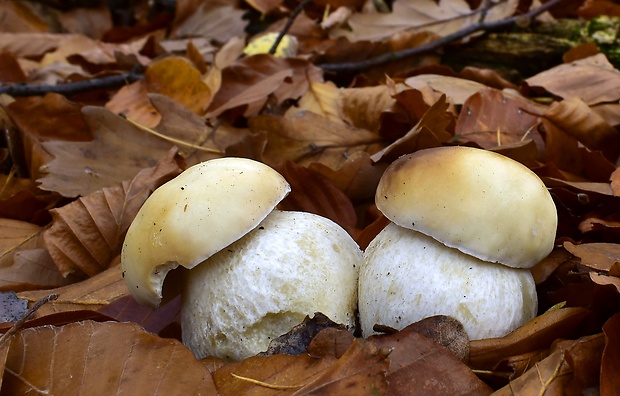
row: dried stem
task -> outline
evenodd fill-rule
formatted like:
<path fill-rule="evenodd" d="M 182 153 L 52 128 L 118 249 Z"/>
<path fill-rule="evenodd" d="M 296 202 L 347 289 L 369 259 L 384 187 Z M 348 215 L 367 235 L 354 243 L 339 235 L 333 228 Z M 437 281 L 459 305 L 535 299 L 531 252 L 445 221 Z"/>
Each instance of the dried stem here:
<path fill-rule="evenodd" d="M 16 323 L 4 334 L 0 338 L 0 347 L 14 334 L 19 331 L 26 321 L 42 306 L 46 303 L 50 301 L 56 300 L 59 296 L 56 294 L 51 294 L 37 301 Z"/>

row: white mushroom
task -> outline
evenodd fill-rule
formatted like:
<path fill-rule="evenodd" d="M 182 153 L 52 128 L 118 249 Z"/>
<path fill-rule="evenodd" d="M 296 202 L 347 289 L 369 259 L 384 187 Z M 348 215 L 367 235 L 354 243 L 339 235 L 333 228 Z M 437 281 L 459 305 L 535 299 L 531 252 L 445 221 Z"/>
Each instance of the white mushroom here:
<path fill-rule="evenodd" d="M 330 220 L 310 213 L 274 211 L 254 230 L 191 271 L 183 295 L 182 325 L 184 342 L 198 358 L 213 355 L 229 360 L 239 360 L 266 350 L 271 339 L 287 332 L 309 315 L 321 312 L 333 320 L 354 329 L 357 303 L 357 282 L 359 266 L 362 260 L 362 251 L 345 230 Z"/>
<path fill-rule="evenodd" d="M 363 253 L 346 231 L 330 220 L 308 213 L 273 211 L 290 190 L 287 181 L 274 170 L 259 162 L 238 158 L 222 158 L 195 165 L 156 190 L 146 201 L 128 230 L 121 257 L 124 277 L 131 293 L 137 301 L 152 306 L 160 305 L 164 280 L 169 271 L 179 266 L 189 269 L 185 275 L 182 309 L 183 342 L 200 358 L 210 355 L 236 360 L 244 358 L 265 350 L 271 340 L 290 330 L 306 316 L 321 312 L 336 321 L 354 328 L 357 297 L 357 276 Z"/>
<path fill-rule="evenodd" d="M 419 151 L 399 158 L 388 167 L 379 184 L 376 195 L 376 204 L 380 211 L 393 222 L 376 237 L 366 249 L 359 279 L 359 310 L 363 335 L 370 335 L 375 323 L 401 328 L 412 322 L 437 314 L 449 315 L 459 319 L 472 339 L 502 336 L 536 316 L 537 300 L 533 279 L 528 269 L 548 255 L 553 248 L 557 222 L 557 213 L 551 197 L 541 180 L 528 168 L 506 157 L 484 150 L 462 147 L 444 147 Z"/>

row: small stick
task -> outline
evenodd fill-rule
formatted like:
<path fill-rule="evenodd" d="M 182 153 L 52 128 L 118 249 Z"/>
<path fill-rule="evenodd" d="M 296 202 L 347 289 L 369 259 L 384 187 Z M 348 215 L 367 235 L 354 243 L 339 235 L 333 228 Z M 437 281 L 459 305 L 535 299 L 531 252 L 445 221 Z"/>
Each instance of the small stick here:
<path fill-rule="evenodd" d="M 19 320 L 15 322 L 13 326 L 4 334 L 0 338 L 0 347 L 14 334 L 19 331 L 24 324 L 29 318 L 31 316 L 46 303 L 50 301 L 56 300 L 58 298 L 58 294 L 52 294 L 38 300 Z"/>
<path fill-rule="evenodd" d="M 311 0 L 303 0 L 293 11 L 289 17 L 283 29 L 279 33 L 275 41 L 270 49 L 268 53 L 274 55 L 280 43 L 284 37 L 291 27 L 294 21 L 301 12 L 305 7 Z"/>

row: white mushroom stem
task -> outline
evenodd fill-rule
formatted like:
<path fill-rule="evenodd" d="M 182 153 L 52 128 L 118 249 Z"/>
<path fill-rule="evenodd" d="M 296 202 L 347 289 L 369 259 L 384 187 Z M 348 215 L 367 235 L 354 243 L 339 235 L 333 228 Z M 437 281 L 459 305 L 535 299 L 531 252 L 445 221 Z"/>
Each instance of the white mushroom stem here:
<path fill-rule="evenodd" d="M 259 226 L 242 238 L 208 259 L 187 273 L 187 280 L 183 295 L 182 310 L 183 341 L 199 359 L 211 354 L 228 360 L 240 360 L 266 350 L 271 340 L 287 332 L 306 317 L 320 311 L 334 321 L 354 328 L 357 302 L 357 279 L 363 253 L 345 230 L 330 220 L 310 213 L 273 211 Z"/>
<path fill-rule="evenodd" d="M 537 309 L 537 297 L 533 278 L 529 270 L 512 268 L 483 261 L 446 246 L 432 238 L 417 231 L 406 229 L 391 223 L 367 246 L 359 276 L 359 309 L 362 332 L 364 336 L 372 335 L 374 324 L 384 324 L 400 330 L 407 325 L 427 317 L 439 314 L 452 316 L 462 322 L 465 329 L 471 339 L 479 339 L 503 336 L 535 317 Z"/>

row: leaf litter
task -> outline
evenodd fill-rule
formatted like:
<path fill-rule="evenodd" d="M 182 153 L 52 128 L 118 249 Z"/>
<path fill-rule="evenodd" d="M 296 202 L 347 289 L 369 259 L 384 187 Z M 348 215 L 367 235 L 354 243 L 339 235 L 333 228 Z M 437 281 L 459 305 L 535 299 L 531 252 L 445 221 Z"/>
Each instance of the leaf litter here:
<path fill-rule="evenodd" d="M 441 51 L 372 66 L 359 72 L 326 72 L 321 65 L 364 61 L 405 48 L 424 45 L 478 23 L 487 2 L 451 0 L 417 2 L 397 0 L 388 8 L 341 0 L 308 4 L 289 32 L 300 40 L 297 58 L 280 58 L 267 54 L 241 55 L 252 29 L 280 32 L 293 10 L 288 3 L 261 1 L 242 3 L 177 1 L 173 8 L 149 9 L 146 0 L 124 9 L 32 6 L 31 2 L 1 3 L 0 12 L 9 22 L 0 34 L 3 67 L 0 71 L 1 88 L 10 83 L 52 87 L 138 71 L 145 77 L 121 87 L 95 87 L 79 92 L 20 96 L 0 95 L 4 135 L 0 156 L 4 184 L 0 198 L 0 221 L 3 225 L 0 286 L 31 305 L 54 294 L 0 346 L 3 371 L 0 394 L 39 391 L 67 394 L 96 391 L 167 394 L 172 391 L 199 394 L 421 394 L 567 394 L 598 390 L 602 396 L 618 393 L 620 270 L 618 262 L 620 118 L 617 62 L 602 53 L 584 53 L 536 74 L 519 77 L 482 65 L 470 65 L 458 71 L 443 63 Z M 336 327 L 310 331 L 294 356 L 280 353 L 228 363 L 209 358 L 199 362 L 180 342 L 179 296 L 155 310 L 138 305 L 130 296 L 118 264 L 124 234 L 140 206 L 154 189 L 194 163 L 223 156 L 242 156 L 262 161 L 278 169 L 294 187 L 282 209 L 315 212 L 341 224 L 364 247 L 388 223 L 374 205 L 374 190 L 383 171 L 397 156 L 425 148 L 459 144 L 500 152 L 526 165 L 542 178 L 554 198 L 560 219 L 553 254 L 533 268 L 539 297 L 539 316 L 503 338 L 468 341 L 457 323 L 435 318 L 364 339 Z M 517 1 L 502 1 L 487 10 L 486 21 L 498 21 L 516 15 Z M 606 9 L 601 1 L 588 1 L 575 14 L 593 18 Z M 474 37 L 464 37 L 449 48 L 454 50 Z M 544 19 L 553 21 L 559 10 L 553 9 Z M 14 325 L 8 321 L 0 327 L 4 333 Z M 132 26 L 120 26 L 121 16 Z"/>

